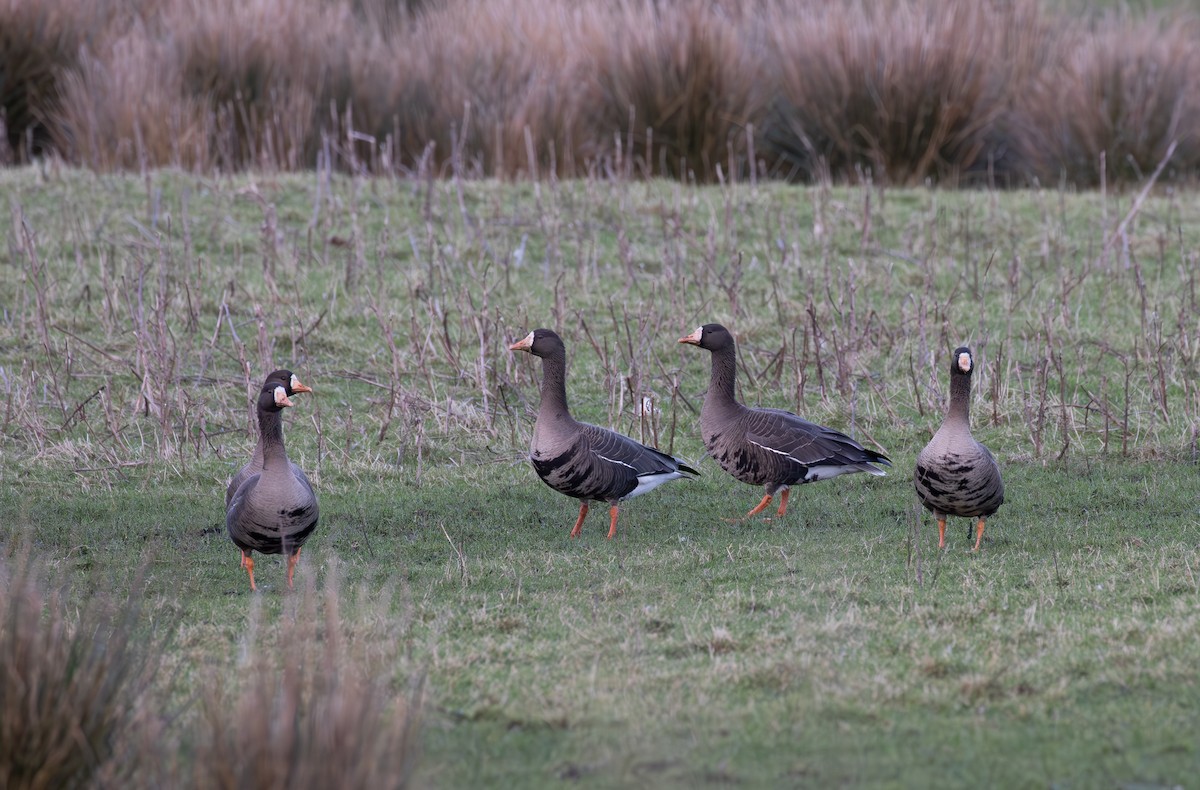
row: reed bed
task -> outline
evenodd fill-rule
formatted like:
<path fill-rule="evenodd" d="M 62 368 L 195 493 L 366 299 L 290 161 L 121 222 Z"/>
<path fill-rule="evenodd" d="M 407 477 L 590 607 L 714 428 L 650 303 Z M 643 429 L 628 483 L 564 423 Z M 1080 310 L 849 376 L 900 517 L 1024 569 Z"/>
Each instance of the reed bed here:
<path fill-rule="evenodd" d="M 1152 171 L 1174 142 L 1166 180 L 1193 178 L 1200 158 L 1200 89 L 1190 77 L 1200 56 L 1195 10 L 1077 12 L 1040 0 L 965 5 L 947 0 L 893 0 L 877 3 L 771 0 L 730 6 L 699 0 L 597 2 L 593 0 L 398 3 L 393 0 L 226 0 L 198 5 L 184 0 L 148 0 L 127 4 L 5 1 L 0 6 L 6 81 L 0 100 L 6 131 L 0 161 L 19 162 L 49 156 L 99 170 L 175 167 L 203 173 L 249 169 L 293 172 L 328 165 L 353 172 L 546 179 L 605 174 L 715 180 L 767 177 L 812 181 L 999 185 L 1132 183 Z"/>

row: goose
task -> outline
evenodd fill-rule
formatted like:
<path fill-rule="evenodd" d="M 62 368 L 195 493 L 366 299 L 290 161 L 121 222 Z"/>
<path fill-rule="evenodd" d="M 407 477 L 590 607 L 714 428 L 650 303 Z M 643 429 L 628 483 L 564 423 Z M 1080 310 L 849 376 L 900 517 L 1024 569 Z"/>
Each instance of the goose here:
<path fill-rule="evenodd" d="M 914 483 L 917 495 L 924 507 L 932 512 L 938 523 L 939 548 L 944 548 L 947 516 L 977 518 L 976 540 L 972 551 L 979 551 L 986 518 L 996 512 L 1004 501 L 1004 488 L 999 468 L 990 451 L 972 436 L 969 421 L 969 400 L 974 359 L 969 347 L 959 347 L 954 351 L 950 371 L 950 402 L 943 423 L 918 456 L 914 473 Z"/>
<path fill-rule="evenodd" d="M 249 576 L 251 590 L 256 590 L 252 552 L 288 555 L 287 579 L 289 588 L 293 586 L 293 574 L 302 547 L 317 525 L 319 513 L 317 499 L 307 478 L 289 462 L 284 444 L 281 415 L 282 409 L 294 405 L 287 395 L 287 386 L 277 381 L 268 381 L 261 390 L 257 404 L 257 410 L 263 456 L 262 470 L 249 476 L 237 489 L 227 509 L 226 524 L 229 535 L 242 553 L 242 564 Z"/>
<path fill-rule="evenodd" d="M 865 472 L 879 477 L 887 473 L 873 464 L 892 465 L 886 456 L 865 448 L 853 439 L 833 429 L 813 423 L 785 410 L 747 407 L 735 400 L 736 345 L 732 334 L 721 324 L 709 323 L 677 341 L 710 351 L 712 356 L 710 383 L 701 408 L 700 420 L 702 436 L 707 451 L 725 471 L 741 482 L 764 487 L 766 495 L 741 520 L 749 519 L 767 509 L 776 493 L 782 496 L 776 516 L 786 515 L 790 486 L 823 480 L 849 473 Z"/>
<path fill-rule="evenodd" d="M 252 459 L 237 472 L 228 482 L 225 495 L 225 503 L 227 510 L 235 493 L 242 483 L 252 475 L 261 471 L 263 466 L 263 441 L 260 432 L 260 437 L 254 448 Z M 279 383 L 283 385 L 289 398 L 293 395 L 299 393 L 311 393 L 312 389 L 303 384 L 290 370 L 282 369 L 274 371 L 268 375 L 264 383 L 264 387 L 272 383 Z M 304 478 L 304 472 L 291 463 L 292 472 Z"/>
<path fill-rule="evenodd" d="M 681 460 L 608 429 L 577 421 L 569 414 L 565 388 L 566 351 L 561 339 L 553 330 L 538 328 L 508 348 L 513 351 L 524 351 L 542 359 L 543 375 L 540 391 L 540 402 L 530 449 L 530 462 L 541 480 L 555 490 L 580 501 L 579 515 L 569 536 L 578 538 L 591 501 L 603 501 L 610 503 L 610 527 L 607 537 L 611 540 L 616 535 L 619 503 L 647 492 L 668 481 L 698 475 L 698 471 Z"/>

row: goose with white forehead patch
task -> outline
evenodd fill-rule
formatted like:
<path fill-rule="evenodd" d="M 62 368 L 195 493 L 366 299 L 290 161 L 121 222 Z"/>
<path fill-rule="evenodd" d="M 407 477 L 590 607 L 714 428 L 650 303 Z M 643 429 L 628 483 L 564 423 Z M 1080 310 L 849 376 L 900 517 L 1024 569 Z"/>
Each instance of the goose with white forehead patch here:
<path fill-rule="evenodd" d="M 891 465 L 887 457 L 863 446 L 841 432 L 805 420 L 786 410 L 747 407 L 735 400 L 736 346 L 733 336 L 723 325 L 713 323 L 704 325 L 678 341 L 711 351 L 710 384 L 702 405 L 700 419 L 702 438 L 709 453 L 723 469 L 739 481 L 765 488 L 765 496 L 744 518 L 753 517 L 767 508 L 776 494 L 782 495 L 777 516 L 786 515 L 790 486 L 823 480 L 849 473 L 865 472 L 874 475 L 887 474 L 874 464 Z"/>
<path fill-rule="evenodd" d="M 530 451 L 530 460 L 540 479 L 555 490 L 580 501 L 580 512 L 569 537 L 578 538 L 591 501 L 601 501 L 610 503 L 610 527 L 607 538 L 615 537 L 620 502 L 635 497 L 669 481 L 699 474 L 696 470 L 679 459 L 610 430 L 575 420 L 568 411 L 565 387 L 566 352 L 561 338 L 551 330 L 540 327 L 509 347 L 512 351 L 525 351 L 542 359 L 543 377 L 540 390 L 540 401 Z"/>
<path fill-rule="evenodd" d="M 253 451 L 251 460 L 238 471 L 230 480 L 227 485 L 225 497 L 225 502 L 227 509 L 234 495 L 243 482 L 254 474 L 262 471 L 263 465 L 263 442 L 260 431 L 259 438 Z M 269 374 L 265 380 L 263 386 L 275 384 L 280 384 L 284 386 L 286 394 L 289 398 L 298 393 L 312 393 L 311 388 L 303 384 L 292 371 L 285 369 L 280 369 Z M 290 464 L 293 473 L 304 478 L 304 473 L 294 464 Z"/>
<path fill-rule="evenodd" d="M 263 469 L 249 477 L 237 489 L 227 509 L 226 526 L 231 539 L 242 552 L 242 564 L 248 573 L 251 589 L 256 590 L 252 552 L 288 555 L 287 582 L 292 587 L 294 571 L 302 547 L 317 526 L 319 513 L 317 499 L 307 478 L 289 462 L 284 444 L 281 413 L 284 408 L 293 406 L 282 383 L 268 381 L 260 392 L 257 409 L 263 455 Z"/>
<path fill-rule="evenodd" d="M 973 552 L 980 548 L 986 519 L 997 511 L 1004 501 L 1004 488 L 999 468 L 989 449 L 973 438 L 969 422 L 969 402 L 974 361 L 971 349 L 960 346 L 953 354 L 950 370 L 950 400 L 947 413 L 941 426 L 918 456 L 914 474 L 915 489 L 920 501 L 936 518 L 939 531 L 939 548 L 944 548 L 947 516 L 957 516 L 977 519 L 977 532 Z"/>

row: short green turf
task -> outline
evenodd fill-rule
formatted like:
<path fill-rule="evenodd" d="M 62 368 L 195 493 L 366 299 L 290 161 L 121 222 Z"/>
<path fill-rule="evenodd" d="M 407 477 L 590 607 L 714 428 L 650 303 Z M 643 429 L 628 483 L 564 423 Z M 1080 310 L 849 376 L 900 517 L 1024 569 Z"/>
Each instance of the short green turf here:
<path fill-rule="evenodd" d="M 224 530 L 223 486 L 252 448 L 248 391 L 272 366 L 289 365 L 314 389 L 285 414 L 290 456 L 308 471 L 320 495 L 321 525 L 304 551 L 299 576 L 322 586 L 336 564 L 348 590 L 345 618 L 377 617 L 369 602 L 388 599 L 385 652 L 397 678 L 425 677 L 418 781 L 429 786 L 1189 786 L 1198 774 L 1200 590 L 1196 269 L 1200 204 L 1195 193 L 1156 194 L 1134 209 L 1134 195 L 727 186 L 698 188 L 662 183 L 459 184 L 283 176 L 215 180 L 161 171 L 146 178 L 0 171 L 9 202 L 0 284 L 0 543 L 9 557 L 27 539 L 40 558 L 86 591 L 121 586 L 145 566 L 151 624 L 173 633 L 162 700 L 186 741 L 189 699 L 209 667 L 231 667 L 256 604 L 275 628 L 287 594 L 282 559 L 260 559 L 254 596 Z M 848 431 L 894 460 L 888 477 L 850 476 L 796 489 L 785 518 L 736 522 L 761 496 L 704 458 L 695 416 L 707 381 L 706 355 L 675 340 L 710 319 L 730 325 L 741 343 L 740 396 Z M 569 346 L 568 396 L 578 416 L 659 444 L 699 465 L 701 478 L 669 484 L 622 506 L 617 539 L 606 541 L 607 512 L 595 507 L 578 541 L 567 538 L 578 505 L 541 484 L 525 460 L 540 372 L 536 359 L 507 352 L 507 344 L 538 325 L 558 328 Z M 950 349 L 969 342 L 982 363 L 972 402 L 974 428 L 1000 460 L 1008 494 L 975 555 L 966 520 L 952 520 L 944 553 L 910 485 L 914 457 L 942 419 Z"/>

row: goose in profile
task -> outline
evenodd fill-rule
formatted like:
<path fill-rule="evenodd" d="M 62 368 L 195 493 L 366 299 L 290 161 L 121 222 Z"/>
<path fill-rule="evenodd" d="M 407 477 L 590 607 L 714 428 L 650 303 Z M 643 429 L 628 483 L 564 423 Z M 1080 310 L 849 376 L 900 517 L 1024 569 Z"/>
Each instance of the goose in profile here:
<path fill-rule="evenodd" d="M 307 478 L 289 462 L 284 443 L 281 414 L 283 408 L 293 406 L 284 384 L 269 380 L 260 391 L 257 408 L 263 459 L 262 470 L 249 476 L 237 489 L 227 509 L 226 526 L 232 540 L 242 552 L 242 564 L 248 573 L 251 589 L 255 590 L 253 550 L 268 554 L 286 554 L 288 558 L 287 574 L 288 586 L 292 587 L 294 570 L 302 547 L 317 526 L 319 511 L 316 497 Z"/>
<path fill-rule="evenodd" d="M 924 507 L 932 512 L 938 523 L 939 548 L 944 548 L 947 516 L 977 518 L 976 540 L 972 551 L 979 551 L 986 519 L 996 512 L 1004 501 L 1004 489 L 999 468 L 990 451 L 972 436 L 969 421 L 969 401 L 974 361 L 971 349 L 960 346 L 954 351 L 950 368 L 950 403 L 943 423 L 918 456 L 914 474 L 914 482 L 917 495 Z"/>
<path fill-rule="evenodd" d="M 610 527 L 607 538 L 612 539 L 616 534 L 619 503 L 644 493 L 668 481 L 700 474 L 696 470 L 679 459 L 610 430 L 575 420 L 568 411 L 565 387 L 566 351 L 561 339 L 553 330 L 538 328 L 508 348 L 514 351 L 526 351 L 542 359 L 543 377 L 540 390 L 540 401 L 530 451 L 530 460 L 538 476 L 552 489 L 581 501 L 580 512 L 569 537 L 578 538 L 591 501 L 601 501 L 610 503 Z"/>
<path fill-rule="evenodd" d="M 260 435 L 253 452 L 251 460 L 238 471 L 228 482 L 225 495 L 225 503 L 227 510 L 234 495 L 242 483 L 252 475 L 261 471 L 263 467 L 263 442 L 260 430 Z M 283 384 L 288 398 L 298 393 L 311 393 L 312 389 L 303 384 L 291 370 L 281 369 L 269 374 L 264 382 L 264 387 L 274 383 Z M 294 465 L 290 464 L 294 473 L 304 477 L 304 472 Z"/>
<path fill-rule="evenodd" d="M 762 500 L 742 518 L 751 518 L 766 509 L 776 494 L 782 495 L 777 516 L 785 516 L 791 486 L 823 480 L 849 473 L 865 472 L 879 477 L 887 473 L 873 464 L 892 465 L 886 456 L 866 448 L 840 432 L 805 420 L 786 410 L 748 407 L 735 400 L 736 345 L 732 334 L 721 324 L 709 323 L 698 328 L 678 342 L 695 345 L 712 353 L 710 383 L 701 408 L 700 421 L 702 437 L 708 452 L 723 469 L 739 481 L 766 489 Z"/>

